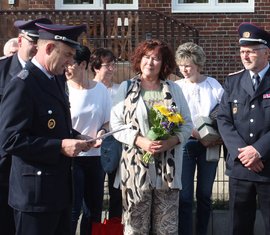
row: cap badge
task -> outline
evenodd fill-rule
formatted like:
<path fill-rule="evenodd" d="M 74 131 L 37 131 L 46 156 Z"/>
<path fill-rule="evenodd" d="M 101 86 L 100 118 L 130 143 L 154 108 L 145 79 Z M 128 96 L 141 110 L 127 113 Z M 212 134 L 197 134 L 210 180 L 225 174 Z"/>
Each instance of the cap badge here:
<path fill-rule="evenodd" d="M 250 34 L 251 36 L 250 32 L 244 32 L 243 35 L 244 38 L 250 38 Z"/>
<path fill-rule="evenodd" d="M 49 129 L 53 129 L 55 126 L 56 125 L 56 121 L 53 119 L 49 119 L 48 122 L 48 127 Z"/>

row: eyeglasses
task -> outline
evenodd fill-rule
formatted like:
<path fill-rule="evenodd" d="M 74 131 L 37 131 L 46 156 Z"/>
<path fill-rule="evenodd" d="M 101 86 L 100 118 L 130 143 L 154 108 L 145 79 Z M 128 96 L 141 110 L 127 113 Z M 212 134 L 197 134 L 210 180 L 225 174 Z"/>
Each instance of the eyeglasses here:
<path fill-rule="evenodd" d="M 101 66 L 103 66 L 107 68 L 108 69 L 115 69 L 116 68 L 116 64 L 114 62 L 112 63 L 102 63 Z"/>
<path fill-rule="evenodd" d="M 240 50 L 240 55 L 246 55 L 244 54 L 249 55 L 256 55 L 257 51 L 264 49 L 267 49 L 265 48 L 255 48 L 251 50 Z"/>

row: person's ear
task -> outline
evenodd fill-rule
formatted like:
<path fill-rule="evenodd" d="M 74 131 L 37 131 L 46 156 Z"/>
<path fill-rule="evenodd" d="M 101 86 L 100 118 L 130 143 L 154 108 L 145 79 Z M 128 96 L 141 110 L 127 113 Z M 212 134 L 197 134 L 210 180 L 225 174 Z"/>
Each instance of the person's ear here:
<path fill-rule="evenodd" d="M 49 56 L 52 52 L 56 47 L 56 46 L 53 42 L 48 42 L 50 43 L 47 43 L 46 48 L 46 52 Z"/>
<path fill-rule="evenodd" d="M 86 65 L 86 61 L 82 61 L 80 64 L 80 67 L 84 69 L 85 71 Z"/>
<path fill-rule="evenodd" d="M 101 69 L 98 69 L 94 68 L 95 73 L 98 74 L 100 70 Z"/>
<path fill-rule="evenodd" d="M 21 46 L 22 42 L 22 36 L 20 34 L 18 37 L 18 45 Z"/>

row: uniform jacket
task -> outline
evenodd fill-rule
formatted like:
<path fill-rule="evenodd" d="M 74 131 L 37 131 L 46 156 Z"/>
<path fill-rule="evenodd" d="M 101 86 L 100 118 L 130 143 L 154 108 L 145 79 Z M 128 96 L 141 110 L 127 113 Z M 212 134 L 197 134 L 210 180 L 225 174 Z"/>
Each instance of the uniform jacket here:
<path fill-rule="evenodd" d="M 76 133 L 72 128 L 69 107 L 68 97 L 65 92 L 63 79 L 50 80 L 43 72 L 30 62 L 28 62 L 23 70 L 9 82 L 5 90 L 2 100 L 0 121 L 1 125 L 0 145 L 7 153 L 12 155 L 12 163 L 10 177 L 9 204 L 14 208 L 21 211 L 29 212 L 52 211 L 57 211 L 71 205 L 71 158 L 65 156 L 61 154 L 61 140 L 67 138 L 73 138 Z"/>
<path fill-rule="evenodd" d="M 6 57 L 0 60 L 0 96 L 0 100 L 3 94 L 5 85 L 11 80 L 11 78 L 18 74 L 22 69 L 22 67 L 19 61 L 17 53 L 12 56 Z"/>
<path fill-rule="evenodd" d="M 17 53 L 14 55 L 9 57 L 5 57 L 1 58 L 0 63 L 0 101 L 1 101 L 5 86 L 11 79 L 13 77 L 19 73 L 22 69 L 22 67 L 19 61 Z M 9 177 L 11 162 L 11 158 L 2 151 L 0 153 L 0 185 L 8 185 L 8 181 Z"/>
<path fill-rule="evenodd" d="M 228 155 L 226 160 L 227 174 L 234 178 L 252 181 L 270 182 L 270 101 L 270 68 L 263 78 L 257 90 L 254 92 L 250 75 L 248 70 L 244 70 L 227 78 L 224 87 L 224 94 L 220 106 L 218 116 L 218 125 L 220 133 L 228 149 Z M 244 147 L 251 144 L 261 155 L 264 166 L 263 172 L 256 173 L 245 168 L 237 157 L 239 155 L 238 148 Z"/>

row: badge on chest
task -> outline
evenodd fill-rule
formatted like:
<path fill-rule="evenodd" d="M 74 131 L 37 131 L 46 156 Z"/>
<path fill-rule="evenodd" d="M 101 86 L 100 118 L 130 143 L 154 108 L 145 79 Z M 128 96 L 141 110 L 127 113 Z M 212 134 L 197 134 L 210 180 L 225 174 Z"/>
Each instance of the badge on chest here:
<path fill-rule="evenodd" d="M 52 118 L 48 120 L 48 128 L 50 129 L 54 129 L 56 125 L 56 123 L 55 119 Z M 48 110 L 48 114 L 52 115 L 51 114 L 53 113 L 52 110 Z"/>
<path fill-rule="evenodd" d="M 238 110 L 238 101 L 236 100 L 233 101 L 232 110 L 233 114 L 237 114 Z"/>

